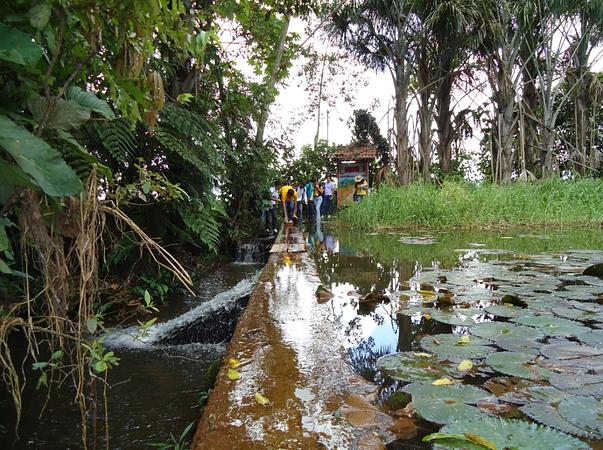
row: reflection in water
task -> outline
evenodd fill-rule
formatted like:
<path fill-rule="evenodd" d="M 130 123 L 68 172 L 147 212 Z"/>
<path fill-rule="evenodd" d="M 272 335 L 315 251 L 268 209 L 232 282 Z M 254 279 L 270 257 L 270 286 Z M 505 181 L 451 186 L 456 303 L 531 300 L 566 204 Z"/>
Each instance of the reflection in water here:
<path fill-rule="evenodd" d="M 485 312 L 483 308 L 499 302 L 504 294 L 513 293 L 538 300 L 539 292 L 568 299 L 570 290 L 564 283 L 581 284 L 581 280 L 561 281 L 559 277 L 579 273 L 592 262 L 603 259 L 603 251 L 578 249 L 603 249 L 603 232 L 599 230 L 560 231 L 551 233 L 544 239 L 513 233 L 501 238 L 488 233 L 441 233 L 434 236 L 436 243 L 428 245 L 408 245 L 399 233 L 372 234 L 324 231 L 319 223 L 306 236 L 308 244 L 316 253 L 316 262 L 323 286 L 335 295 L 330 301 L 331 320 L 339 330 L 351 364 L 355 371 L 381 386 L 380 397 L 384 400 L 399 388 L 399 383 L 383 377 L 376 369 L 376 359 L 386 354 L 403 351 L 421 351 L 420 340 L 423 336 L 444 333 L 467 334 L 467 327 L 443 323 L 420 311 L 433 310 L 438 296 L 445 295 L 455 311 L 470 306 L 483 313 L 470 315 L 468 320 L 477 321 L 503 320 Z M 363 297 L 371 293 L 383 293 L 389 297 L 390 302 L 363 302 Z M 597 295 L 596 289 L 579 295 Z M 427 290 L 425 296 L 419 295 L 418 290 Z M 414 307 L 419 313 L 409 312 Z"/>

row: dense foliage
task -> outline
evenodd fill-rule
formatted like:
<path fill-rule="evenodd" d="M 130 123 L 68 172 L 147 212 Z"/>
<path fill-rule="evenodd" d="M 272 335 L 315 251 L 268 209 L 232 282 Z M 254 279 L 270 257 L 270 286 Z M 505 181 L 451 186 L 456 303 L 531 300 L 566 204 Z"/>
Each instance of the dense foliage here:
<path fill-rule="evenodd" d="M 600 115 L 602 86 L 600 74 L 594 73 L 603 36 L 603 1 L 494 1 L 456 0 L 434 1 L 396 0 L 370 0 L 335 3 L 329 12 L 328 30 L 333 39 L 366 67 L 391 75 L 394 101 L 394 164 L 400 183 L 405 184 L 417 179 L 430 180 L 436 175 L 457 175 L 465 157 L 475 152 L 476 138 L 482 137 L 479 147 L 484 159 L 482 175 L 496 182 L 546 177 L 566 171 L 588 174 L 600 174 L 602 159 Z"/>
<path fill-rule="evenodd" d="M 383 186 L 364 201 L 341 212 L 339 217 L 342 224 L 358 229 L 399 228 L 413 229 L 426 228 L 451 229 L 455 228 L 466 229 L 490 227 L 531 226 L 567 226 L 571 225 L 596 226 L 603 220 L 603 183 L 596 179 L 582 179 L 571 181 L 550 179 L 532 183 L 518 183 L 510 185 L 485 184 L 477 185 L 462 181 L 447 181 L 441 187 L 430 184 L 413 184 L 404 189 L 390 185 Z"/>
<path fill-rule="evenodd" d="M 287 29 L 291 17 L 306 15 L 316 7 L 314 1 L 258 2 L 253 0 L 216 2 L 167 0 L 143 1 L 17 0 L 0 10 L 0 353 L 3 373 L 20 415 L 22 379 L 6 339 L 20 329 L 28 335 L 29 355 L 40 375 L 39 385 L 59 383 L 71 375 L 82 416 L 82 442 L 84 447 L 97 440 L 88 433 L 90 401 L 94 396 L 96 378 L 103 378 L 120 359 L 103 346 L 101 335 L 111 314 L 129 304 L 126 314 L 144 317 L 143 326 L 149 326 L 156 303 L 178 284 L 191 287 L 191 278 L 178 260 L 189 254 L 217 253 L 231 240 L 254 229 L 254 202 L 275 178 L 279 149 L 263 138 L 262 132 L 279 83 L 287 76 L 299 37 Z M 105 282 L 110 277 L 134 282 L 122 292 L 122 283 Z M 233 51 L 221 43 L 225 37 L 238 43 Z M 254 77 L 242 73 L 241 62 L 254 70 Z"/>

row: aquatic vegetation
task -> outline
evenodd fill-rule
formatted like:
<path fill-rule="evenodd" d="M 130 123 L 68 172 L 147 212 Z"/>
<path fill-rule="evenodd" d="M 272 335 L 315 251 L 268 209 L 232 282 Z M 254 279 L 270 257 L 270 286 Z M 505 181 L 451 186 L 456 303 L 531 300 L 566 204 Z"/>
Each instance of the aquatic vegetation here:
<path fill-rule="evenodd" d="M 479 401 L 488 397 L 492 394 L 479 388 L 473 386 L 460 384 L 437 385 L 422 383 L 411 383 L 403 388 L 403 391 L 411 394 L 414 406 L 419 415 L 425 419 L 435 423 L 442 424 L 479 417 L 485 414 L 474 405 Z"/>
<path fill-rule="evenodd" d="M 481 417 L 467 420 L 461 420 L 446 425 L 440 432 L 429 435 L 423 439 L 436 443 L 435 449 L 450 448 L 461 448 L 469 450 L 500 449 L 541 449 L 574 450 L 591 449 L 587 444 L 549 427 L 518 420 L 511 420 L 492 417 Z M 491 444 L 483 445 L 486 441 Z"/>
<path fill-rule="evenodd" d="M 430 184 L 415 184 L 402 188 L 388 185 L 382 186 L 365 200 L 341 211 L 338 217 L 339 223 L 348 227 L 360 229 L 399 228 L 407 229 L 430 228 L 444 229 L 451 228 L 477 228 L 486 226 L 503 227 L 522 225 L 555 225 L 559 226 L 597 224 L 603 219 L 603 181 L 587 178 L 574 180 L 551 179 L 536 183 L 517 183 L 504 185 L 486 184 L 477 185 L 466 182 L 446 181 L 441 188 Z M 531 239 L 538 238 L 532 235 Z"/>

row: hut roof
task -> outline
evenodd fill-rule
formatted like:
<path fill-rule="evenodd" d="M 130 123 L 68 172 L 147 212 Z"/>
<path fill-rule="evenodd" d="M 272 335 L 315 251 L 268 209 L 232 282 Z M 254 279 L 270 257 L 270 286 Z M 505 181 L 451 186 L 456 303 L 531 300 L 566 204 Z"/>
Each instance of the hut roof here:
<path fill-rule="evenodd" d="M 340 160 L 361 160 L 368 159 L 372 160 L 376 159 L 377 155 L 377 146 L 373 144 L 355 143 L 345 146 L 340 147 L 334 152 L 335 159 Z"/>

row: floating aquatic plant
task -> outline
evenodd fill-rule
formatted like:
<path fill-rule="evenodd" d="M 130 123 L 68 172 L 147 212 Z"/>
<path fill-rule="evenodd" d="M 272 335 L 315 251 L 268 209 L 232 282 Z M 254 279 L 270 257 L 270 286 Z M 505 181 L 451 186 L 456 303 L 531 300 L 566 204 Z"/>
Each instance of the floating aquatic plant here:
<path fill-rule="evenodd" d="M 485 415 L 478 408 L 472 405 L 477 403 L 480 400 L 489 397 L 491 394 L 486 391 L 474 386 L 458 384 L 435 385 L 424 383 L 411 383 L 403 388 L 404 392 L 411 393 L 413 400 L 413 404 L 417 413 L 426 420 L 440 424 L 444 424 L 459 420 L 464 420 Z"/>
<path fill-rule="evenodd" d="M 480 417 L 467 420 L 461 420 L 448 424 L 437 433 L 426 436 L 423 440 L 436 443 L 434 449 L 450 448 L 472 450 L 497 449 L 511 449 L 534 450 L 550 449 L 561 450 L 585 450 L 590 448 L 587 444 L 573 437 L 549 427 L 523 421 L 504 419 L 493 417 Z M 482 445 L 485 440 L 490 445 Z"/>

